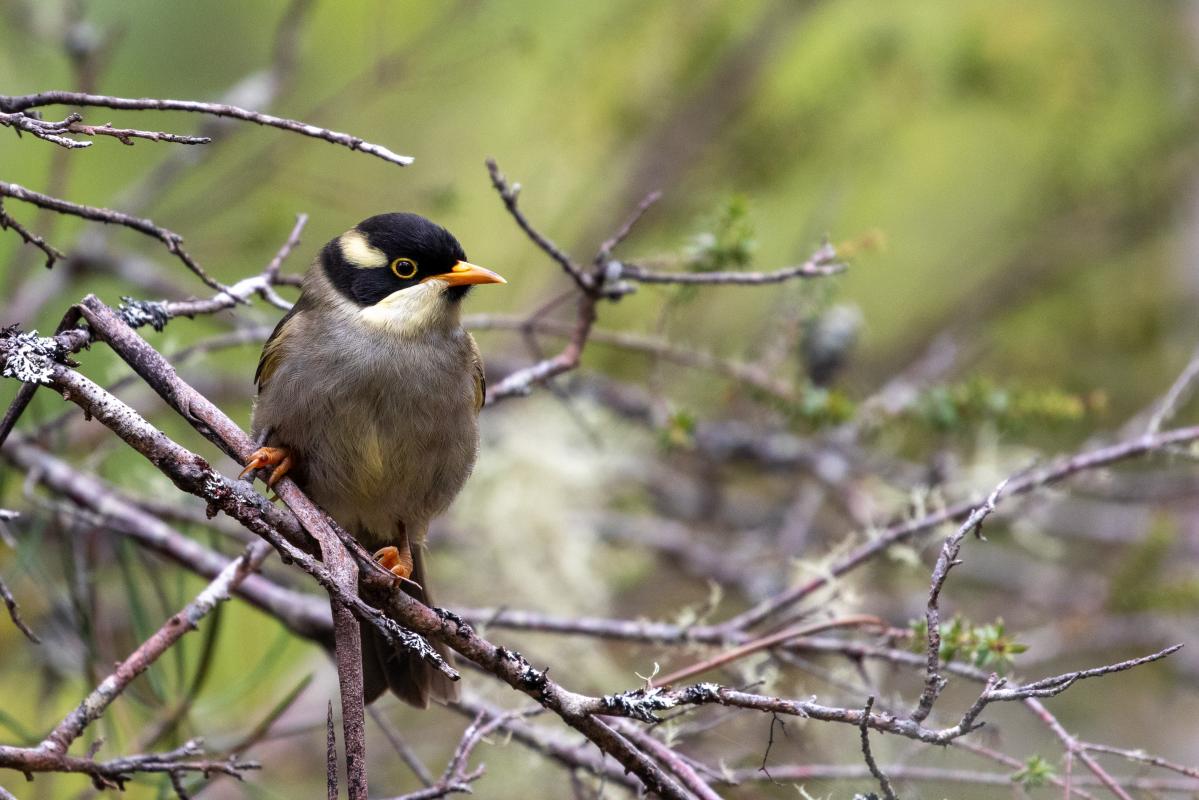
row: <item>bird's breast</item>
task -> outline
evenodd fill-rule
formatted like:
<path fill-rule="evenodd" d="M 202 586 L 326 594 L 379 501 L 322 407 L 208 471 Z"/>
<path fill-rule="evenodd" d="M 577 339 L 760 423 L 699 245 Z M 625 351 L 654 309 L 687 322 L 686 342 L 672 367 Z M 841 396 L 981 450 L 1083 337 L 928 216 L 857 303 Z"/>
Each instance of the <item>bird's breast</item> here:
<path fill-rule="evenodd" d="M 467 334 L 406 339 L 371 330 L 356 331 L 339 330 L 313 342 L 287 362 L 273 379 L 270 391 L 280 390 L 279 403 L 296 405 L 297 413 L 281 415 L 275 427 L 277 440 L 296 449 L 308 492 L 344 526 L 362 531 L 392 531 L 399 519 L 410 527 L 423 528 L 431 518 L 445 510 L 472 470 L 478 447 L 472 355 Z M 297 359 L 307 363 L 295 370 Z"/>

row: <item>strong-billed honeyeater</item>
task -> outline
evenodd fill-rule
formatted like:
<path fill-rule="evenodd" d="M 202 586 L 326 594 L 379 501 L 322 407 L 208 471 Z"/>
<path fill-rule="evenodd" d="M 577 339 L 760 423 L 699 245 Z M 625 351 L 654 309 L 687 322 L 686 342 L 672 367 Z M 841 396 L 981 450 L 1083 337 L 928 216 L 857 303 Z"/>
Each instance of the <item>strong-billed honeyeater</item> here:
<path fill-rule="evenodd" d="M 473 285 L 506 282 L 497 273 L 469 263 L 459 242 L 444 228 L 412 213 L 389 213 L 371 217 L 326 244 L 305 275 L 301 297 L 275 328 L 264 347 L 256 374 L 258 389 L 252 428 L 261 447 L 247 463 L 247 471 L 271 466 L 270 485 L 287 473 L 317 503 L 368 548 L 376 549 L 376 559 L 400 578 L 406 592 L 429 604 L 422 549 L 430 521 L 448 507 L 472 471 L 478 448 L 477 416 L 485 398 L 484 370 L 475 341 L 460 325 L 460 303 Z M 370 702 L 389 688 L 408 703 L 426 707 L 430 697 L 453 699 L 456 686 L 419 658 L 391 647 L 373 628 L 362 626 L 365 697 Z"/>

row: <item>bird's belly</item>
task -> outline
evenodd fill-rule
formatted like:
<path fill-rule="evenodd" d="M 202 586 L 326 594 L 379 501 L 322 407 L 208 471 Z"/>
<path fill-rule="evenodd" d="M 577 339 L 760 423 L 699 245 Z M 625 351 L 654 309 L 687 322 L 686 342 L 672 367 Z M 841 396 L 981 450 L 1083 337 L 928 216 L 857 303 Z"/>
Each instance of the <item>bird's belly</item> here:
<path fill-rule="evenodd" d="M 424 396 L 409 396 L 400 385 L 390 381 L 387 385 L 348 385 L 308 401 L 318 406 L 317 413 L 303 415 L 307 421 L 302 430 L 283 421 L 274 436 L 297 455 L 299 477 L 307 493 L 340 523 L 371 545 L 394 541 L 399 522 L 403 522 L 411 536 L 420 537 L 431 519 L 445 510 L 466 481 L 474 464 L 478 447 L 477 420 L 472 398 L 464 391 L 440 395 L 435 405 Z"/>

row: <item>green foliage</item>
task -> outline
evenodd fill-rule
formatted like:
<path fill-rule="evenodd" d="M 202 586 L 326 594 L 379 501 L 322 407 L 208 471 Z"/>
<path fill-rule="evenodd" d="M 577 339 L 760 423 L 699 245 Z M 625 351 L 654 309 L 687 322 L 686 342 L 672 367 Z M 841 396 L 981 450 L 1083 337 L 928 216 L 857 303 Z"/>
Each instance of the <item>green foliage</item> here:
<path fill-rule="evenodd" d="M 1027 759 L 1023 768 L 1014 773 L 1011 777 L 1012 781 L 1019 784 L 1026 789 L 1044 786 L 1056 777 L 1056 773 L 1051 764 L 1039 755 L 1034 754 Z"/>
<path fill-rule="evenodd" d="M 754 227 L 749 215 L 748 201 L 744 196 L 736 195 L 727 200 L 702 230 L 693 236 L 685 250 L 687 268 L 693 272 L 709 272 L 745 269 L 752 261 L 757 243 L 754 237 Z"/>
<path fill-rule="evenodd" d="M 982 423 L 993 424 L 1006 431 L 1026 431 L 1032 428 L 1067 425 L 1087 419 L 1089 413 L 1103 408 L 1103 394 L 1082 396 L 1055 389 L 1029 389 L 1014 385 L 1004 386 L 984 377 L 974 377 L 960 383 L 935 386 L 924 391 L 905 415 L 910 420 L 938 431 L 953 432 L 971 429 Z"/>
<path fill-rule="evenodd" d="M 658 431 L 659 442 L 665 449 L 687 449 L 693 446 L 697 423 L 697 419 L 693 412 L 685 409 L 679 409 L 671 413 L 664 424 Z"/>
<path fill-rule="evenodd" d="M 791 422 L 802 428 L 809 429 L 816 429 L 845 422 L 852 418 L 857 408 L 856 403 L 844 393 L 838 390 L 808 385 L 801 393 L 799 400 L 786 408 Z"/>
<path fill-rule="evenodd" d="M 1122 613 L 1135 613 L 1157 611 L 1176 613 L 1193 613 L 1199 609 L 1199 579 L 1190 575 L 1174 578 L 1164 574 L 1172 565 L 1170 557 L 1177 544 L 1178 531 L 1164 519 L 1153 526 L 1143 540 L 1131 547 L 1121 560 L 1121 568 L 1113 577 L 1107 602 L 1109 609 Z"/>
<path fill-rule="evenodd" d="M 1007 633 L 1002 619 L 998 618 L 992 623 L 977 625 L 956 614 L 949 622 L 942 622 L 940 628 L 941 638 L 939 654 L 942 661 L 947 663 L 956 659 L 977 667 L 1003 674 L 1010 670 L 1016 655 L 1027 651 L 1027 645 L 1016 642 L 1011 634 Z M 912 620 L 909 627 L 911 638 L 911 648 L 915 653 L 924 651 L 927 641 L 927 621 L 923 618 Z"/>

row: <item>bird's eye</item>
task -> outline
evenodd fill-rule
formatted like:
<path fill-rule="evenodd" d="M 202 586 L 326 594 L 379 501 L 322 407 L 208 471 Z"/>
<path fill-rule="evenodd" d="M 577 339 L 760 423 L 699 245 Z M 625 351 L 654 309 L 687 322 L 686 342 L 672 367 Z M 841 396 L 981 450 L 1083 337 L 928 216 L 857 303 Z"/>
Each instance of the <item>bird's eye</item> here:
<path fill-rule="evenodd" d="M 418 265 L 414 260 L 407 258 L 397 258 L 390 263 L 390 269 L 396 277 L 402 280 L 406 280 L 414 277 L 418 269 Z"/>

